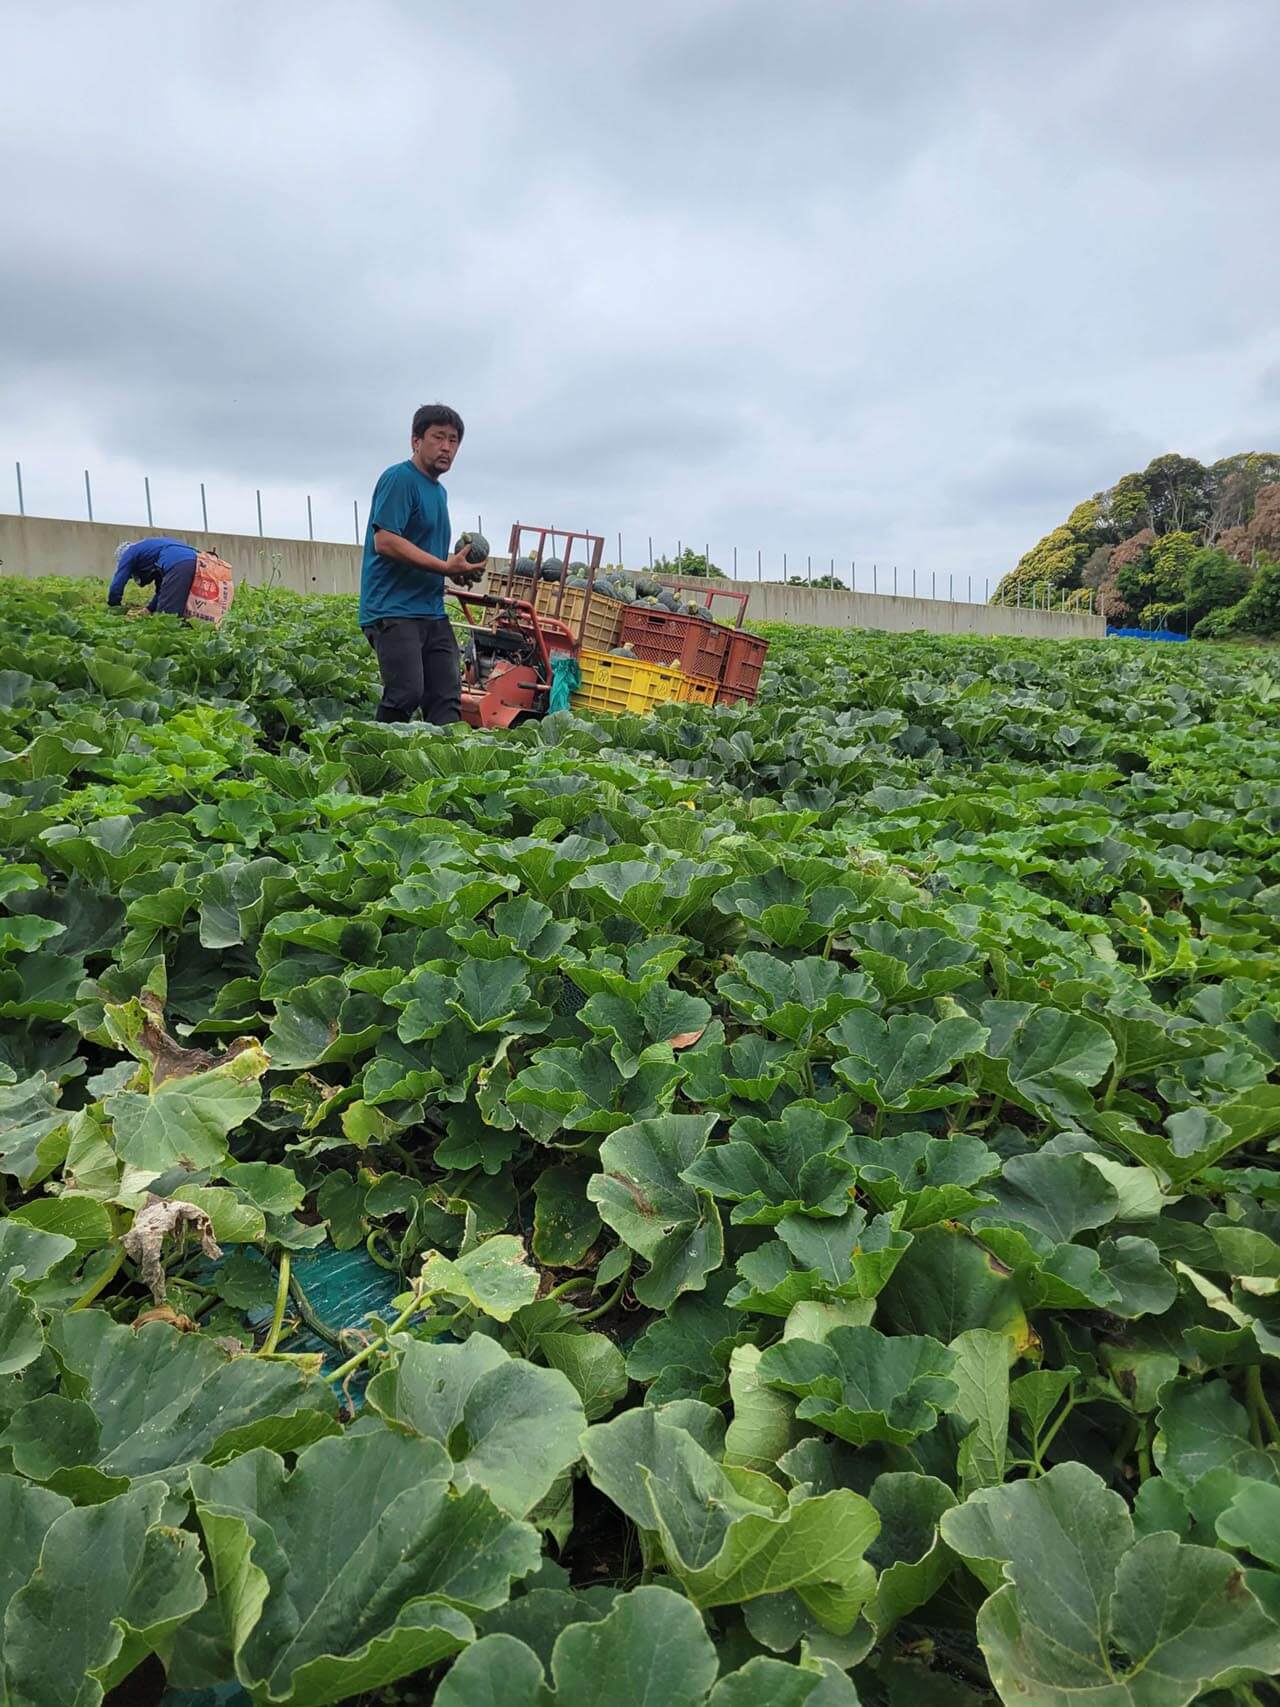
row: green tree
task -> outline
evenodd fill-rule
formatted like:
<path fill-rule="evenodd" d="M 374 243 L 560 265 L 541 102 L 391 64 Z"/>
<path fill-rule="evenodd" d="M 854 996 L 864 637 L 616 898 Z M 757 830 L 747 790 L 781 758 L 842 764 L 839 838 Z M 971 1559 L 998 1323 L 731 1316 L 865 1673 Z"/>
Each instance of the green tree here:
<path fill-rule="evenodd" d="M 1252 577 L 1249 570 L 1236 561 L 1220 548 L 1204 547 L 1193 554 L 1186 578 L 1186 601 L 1189 621 L 1194 625 L 1212 611 L 1233 606 L 1243 598 L 1249 588 Z"/>
<path fill-rule="evenodd" d="M 1157 539 L 1152 547 L 1148 566 L 1145 572 L 1146 586 L 1153 597 L 1171 602 L 1178 602 L 1185 598 L 1189 571 L 1197 549 L 1197 536 L 1190 531 L 1181 530 L 1167 533 Z"/>
<path fill-rule="evenodd" d="M 1233 606 L 1211 613 L 1205 621 L 1214 627 L 1213 632 L 1220 635 L 1243 635 L 1262 638 L 1280 638 L 1280 561 L 1266 560 L 1260 565 L 1252 585 L 1245 597 Z"/>
<path fill-rule="evenodd" d="M 681 578 L 711 578 L 726 579 L 724 571 L 708 559 L 705 553 L 698 553 L 691 547 L 685 546 L 677 558 L 659 557 L 654 561 L 652 573 Z"/>
<path fill-rule="evenodd" d="M 1076 506 L 1065 525 L 1055 529 L 1024 555 L 1014 570 L 1003 578 L 991 602 L 1008 604 L 1029 602 L 1031 589 L 1048 587 L 1056 591 L 1073 589 L 1081 585 L 1081 572 L 1096 546 L 1101 515 L 1098 500 L 1092 499 Z"/>
<path fill-rule="evenodd" d="M 1144 471 L 1142 478 L 1147 489 L 1151 523 L 1157 533 L 1199 530 L 1208 520 L 1212 506 L 1212 481 L 1208 470 L 1196 459 L 1170 452 L 1153 460 Z"/>
<path fill-rule="evenodd" d="M 1103 512 L 1109 525 L 1115 530 L 1117 538 L 1126 538 L 1140 531 L 1151 527 L 1150 500 L 1145 482 L 1139 473 L 1124 475 L 1104 497 Z"/>
<path fill-rule="evenodd" d="M 1111 487 L 1076 505 L 1064 523 L 1049 532 L 1023 555 L 1014 569 L 1001 578 L 992 603 L 1029 602 L 1032 587 L 1067 593 L 1083 587 L 1098 590 L 1110 615 L 1137 617 L 1145 603 L 1174 601 L 1183 595 L 1190 557 L 1201 546 L 1218 544 L 1236 561 L 1250 565 L 1261 555 L 1280 556 L 1280 453 L 1248 452 L 1225 458 L 1208 467 L 1191 457 L 1172 452 L 1153 459 L 1144 470 L 1126 473 Z M 1174 542 L 1159 555 L 1154 552 L 1156 541 L 1167 538 Z"/>
<path fill-rule="evenodd" d="M 1280 454 L 1242 453 L 1222 459 L 1210 465 L 1208 472 L 1212 491 L 1212 507 L 1206 531 L 1210 541 L 1216 543 L 1224 533 L 1249 524 L 1253 517 L 1258 495 L 1266 485 L 1280 481 Z"/>

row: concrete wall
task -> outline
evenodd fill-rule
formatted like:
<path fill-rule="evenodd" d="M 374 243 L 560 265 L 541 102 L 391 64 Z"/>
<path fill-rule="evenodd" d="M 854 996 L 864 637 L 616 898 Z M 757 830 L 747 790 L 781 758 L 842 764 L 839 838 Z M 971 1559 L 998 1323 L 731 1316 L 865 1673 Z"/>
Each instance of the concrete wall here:
<path fill-rule="evenodd" d="M 747 622 L 781 622 L 827 627 L 1051 638 L 1102 638 L 1105 626 L 1101 616 L 802 587 L 766 582 L 716 582 L 711 584 L 747 593 Z M 240 579 L 252 585 L 278 584 L 301 593 L 357 593 L 361 552 L 355 545 L 276 538 L 169 530 L 176 537 L 215 551 L 235 568 Z M 28 577 L 53 574 L 110 577 L 118 545 L 163 530 L 47 518 L 0 515 L 0 574 Z M 730 599 L 713 600 L 714 612 L 732 620 L 736 608 Z"/>
<path fill-rule="evenodd" d="M 122 543 L 161 533 L 216 552 L 232 565 L 241 581 L 254 585 L 278 584 L 302 593 L 357 593 L 361 553 L 355 545 L 99 523 L 0 514 L 0 574 L 29 577 L 54 574 L 109 577 L 114 571 L 116 550 Z"/>
<path fill-rule="evenodd" d="M 826 627 L 1015 636 L 1027 638 L 1103 638 L 1106 624 L 1098 615 L 938 600 L 792 586 L 780 583 L 724 583 L 748 594 L 747 622 L 781 622 Z M 717 615 L 721 604 L 730 609 L 728 600 L 712 600 Z"/>

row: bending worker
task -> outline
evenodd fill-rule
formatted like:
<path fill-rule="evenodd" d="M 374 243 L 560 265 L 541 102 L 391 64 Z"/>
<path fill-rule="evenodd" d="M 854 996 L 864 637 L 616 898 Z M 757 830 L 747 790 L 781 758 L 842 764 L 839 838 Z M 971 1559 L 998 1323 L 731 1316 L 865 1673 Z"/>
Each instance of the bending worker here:
<path fill-rule="evenodd" d="M 132 579 L 143 585 L 153 585 L 156 590 L 147 608 L 150 613 L 160 612 L 184 616 L 197 566 L 198 551 L 195 547 L 170 537 L 161 536 L 148 538 L 122 546 L 116 555 L 116 570 L 107 595 L 108 607 L 120 606 L 127 583 Z"/>

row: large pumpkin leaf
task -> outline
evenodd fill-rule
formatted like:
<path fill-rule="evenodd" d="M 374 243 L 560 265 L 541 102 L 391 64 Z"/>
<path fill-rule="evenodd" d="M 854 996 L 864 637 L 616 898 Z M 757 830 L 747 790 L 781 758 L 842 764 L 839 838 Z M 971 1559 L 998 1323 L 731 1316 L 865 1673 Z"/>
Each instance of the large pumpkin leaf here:
<path fill-rule="evenodd" d="M 92 1707 L 206 1601 L 197 1537 L 160 1522 L 165 1490 L 156 1485 L 131 1489 L 103 1503 L 62 1511 L 45 1530 L 34 1572 L 10 1600 L 5 1618 L 4 1674 L 9 1702 L 67 1703 L 67 1707 Z M 21 1531 L 12 1544 L 23 1546 Z M 28 1527 L 34 1512 L 27 1504 Z"/>
<path fill-rule="evenodd" d="M 847 1490 L 788 1502 L 781 1489 L 768 1478 L 741 1471 L 742 1489 L 687 1430 L 646 1408 L 589 1429 L 582 1441 L 591 1480 L 641 1528 L 656 1532 L 668 1565 L 697 1604 L 707 1609 L 794 1590 L 824 1627 L 848 1632 L 874 1586 L 874 1573 L 862 1557 L 879 1528 L 875 1513 L 865 1500 Z"/>
<path fill-rule="evenodd" d="M 1000 1159 L 977 1137 L 961 1134 L 948 1139 L 931 1136 L 924 1132 L 912 1132 L 875 1139 L 860 1134 L 850 1139 L 844 1152 L 856 1166 L 859 1182 L 874 1202 L 883 1209 L 898 1208 L 897 1225 L 910 1230 L 955 1218 L 993 1202 L 988 1182 L 1001 1171 Z"/>
<path fill-rule="evenodd" d="M 438 1707 L 499 1707 L 605 1707 L 608 1702 L 663 1703 L 675 1707 L 701 1707 L 717 1675 L 717 1655 L 697 1610 L 688 1600 L 664 1587 L 640 1587 L 621 1597 L 602 1621 L 575 1623 L 558 1635 L 549 1661 L 555 1691 L 547 1689 L 541 1663 L 530 1647 L 509 1634 L 485 1636 L 455 1662 L 436 1696 Z"/>
<path fill-rule="evenodd" d="M 493 1340 L 476 1333 L 459 1345 L 407 1344 L 396 1367 L 378 1374 L 369 1385 L 368 1402 L 384 1419 L 444 1445 L 454 1458 L 453 1479 L 456 1487 L 481 1486 L 501 1510 L 522 1518 L 546 1495 L 558 1475 L 577 1460 L 586 1419 L 579 1395 L 565 1374 L 510 1357 Z"/>
<path fill-rule="evenodd" d="M 943 1481 L 913 1472 L 889 1472 L 876 1477 L 868 1496 L 880 1519 L 881 1528 L 867 1555 L 879 1574 L 875 1595 L 864 1613 L 881 1641 L 904 1617 L 927 1603 L 945 1582 L 955 1567 L 955 1556 L 942 1540 L 938 1529 L 942 1515 L 956 1506 L 955 1496 Z"/>
<path fill-rule="evenodd" d="M 1005 1700 L 1128 1702 L 1179 1707 L 1219 1681 L 1265 1674 L 1280 1666 L 1280 1630 L 1245 1584 L 1237 1564 L 1224 1552 L 1183 1544 L 1167 1530 L 1136 1540 L 1127 1507 L 1086 1465 L 1066 1462 L 1038 1479 L 978 1491 L 961 1507 L 942 1515 L 942 1535 L 993 1592 L 978 1616 L 978 1636 L 997 1688 Z"/>
<path fill-rule="evenodd" d="M 654 1308 L 668 1308 L 683 1291 L 700 1290 L 723 1256 L 723 1236 L 718 1213 L 709 1195 L 684 1182 L 683 1175 L 704 1149 L 715 1116 L 667 1115 L 620 1128 L 604 1140 L 600 1152 L 602 1172 L 589 1180 L 588 1194 L 606 1223 L 650 1264 L 648 1273 L 634 1284 L 635 1297 Z"/>
<path fill-rule="evenodd" d="M 842 1326 L 833 1329 L 822 1343 L 787 1338 L 764 1351 L 757 1371 L 761 1382 L 798 1396 L 797 1419 L 813 1423 L 858 1447 L 880 1441 L 904 1445 L 935 1426 L 940 1413 L 956 1405 L 959 1390 L 950 1376 L 956 1364 L 956 1355 L 931 1338 L 908 1335 L 885 1336 L 870 1326 Z"/>
<path fill-rule="evenodd" d="M 982 1074 L 987 1088 L 1047 1117 L 1068 1120 L 1087 1119 L 1093 1110 L 1091 1091 L 1115 1061 L 1115 1042 L 1104 1026 L 1079 1014 L 1017 1002 L 994 1001 L 983 1004 L 980 1017 L 990 1033 Z"/>
<path fill-rule="evenodd" d="M 177 1479 L 191 1462 L 226 1457 L 261 1442 L 292 1450 L 336 1428 L 334 1395 L 325 1383 L 302 1375 L 293 1365 L 231 1356 L 204 1337 L 183 1334 L 160 1320 L 134 1330 L 95 1310 L 63 1315 L 53 1333 L 54 1346 L 69 1375 L 68 1392 L 37 1397 L 14 1414 L 6 1435 L 18 1470 L 67 1491 L 103 1487 L 103 1478 Z"/>
<path fill-rule="evenodd" d="M 208 1069 L 167 1075 L 145 1091 L 123 1088 L 105 1099 L 105 1108 L 112 1125 L 116 1150 L 122 1161 L 144 1178 L 157 1176 L 177 1167 L 190 1171 L 217 1169 L 228 1159 L 227 1136 L 256 1111 L 261 1101 L 260 1081 L 269 1064 L 267 1054 L 256 1043 L 227 1056 Z"/>
<path fill-rule="evenodd" d="M 559 1631 L 544 1661 L 531 1645 L 505 1632 L 485 1636 L 457 1659 L 436 1694 L 437 1707 L 611 1707 L 622 1701 L 653 1707 L 799 1707 L 856 1707 L 857 1693 L 838 1667 L 829 1660 L 806 1659 L 797 1666 L 759 1655 L 717 1679 L 717 1655 L 699 1614 L 687 1599 L 660 1586 L 647 1586 L 619 1596 L 604 1618 L 573 1620 Z M 555 1686 L 546 1685 L 548 1670 Z"/>
<path fill-rule="evenodd" d="M 500 1605 L 538 1560 L 537 1532 L 499 1512 L 479 1487 L 452 1498 L 450 1456 L 438 1443 L 382 1429 L 318 1443 L 303 1453 L 291 1474 L 277 1454 L 261 1448 L 219 1468 L 193 1467 L 191 1483 L 215 1582 L 233 1637 L 236 1674 L 259 1702 L 320 1703 L 341 1701 L 446 1658 L 473 1637 L 470 1615 Z"/>
<path fill-rule="evenodd" d="M 935 1022 L 921 1013 L 895 1014 L 886 1021 L 867 1010 L 849 1012 L 829 1035 L 837 1053 L 834 1069 L 860 1096 L 881 1110 L 918 1111 L 947 1106 L 968 1096 L 967 1087 L 934 1085 L 957 1063 L 980 1051 L 988 1036 L 985 1027 L 962 1015 Z"/>
<path fill-rule="evenodd" d="M 789 961 L 759 952 L 747 952 L 737 956 L 737 969 L 719 977 L 716 988 L 734 1009 L 778 1036 L 796 1044 L 807 1044 L 855 1008 L 872 1006 L 877 999 L 871 982 L 860 974 L 844 972 L 834 961 L 813 956 Z"/>
<path fill-rule="evenodd" d="M 731 1125 L 728 1142 L 705 1148 L 680 1175 L 684 1181 L 735 1203 L 730 1221 L 752 1225 L 771 1225 L 794 1213 L 837 1217 L 849 1206 L 849 1189 L 856 1171 L 840 1152 L 851 1131 L 845 1122 L 826 1116 L 815 1104 L 789 1104 L 778 1121 L 767 1122 L 750 1115 Z"/>

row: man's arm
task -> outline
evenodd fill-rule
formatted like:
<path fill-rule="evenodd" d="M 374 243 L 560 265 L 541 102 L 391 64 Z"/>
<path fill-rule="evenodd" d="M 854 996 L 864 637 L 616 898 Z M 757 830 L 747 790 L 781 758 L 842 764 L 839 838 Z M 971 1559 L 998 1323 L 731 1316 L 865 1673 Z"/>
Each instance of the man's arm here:
<path fill-rule="evenodd" d="M 374 527 L 374 549 L 379 556 L 387 556 L 397 563 L 409 563 L 414 568 L 421 568 L 429 575 L 445 575 L 455 580 L 473 580 L 482 572 L 466 559 L 466 545 L 451 556 L 434 556 L 400 534 L 394 534 L 385 527 Z"/>
<path fill-rule="evenodd" d="M 137 558 L 137 547 L 130 547 L 119 559 L 116 570 L 108 590 L 107 603 L 109 607 L 116 607 L 120 605 L 126 587 L 132 575 Z"/>
<path fill-rule="evenodd" d="M 402 536 L 383 528 L 375 528 L 373 542 L 375 552 L 389 559 L 402 562 L 430 573 L 452 578 L 460 577 L 471 578 L 475 573 L 475 566 L 467 563 L 467 548 L 463 547 L 451 557 L 442 559 L 421 549 Z"/>

